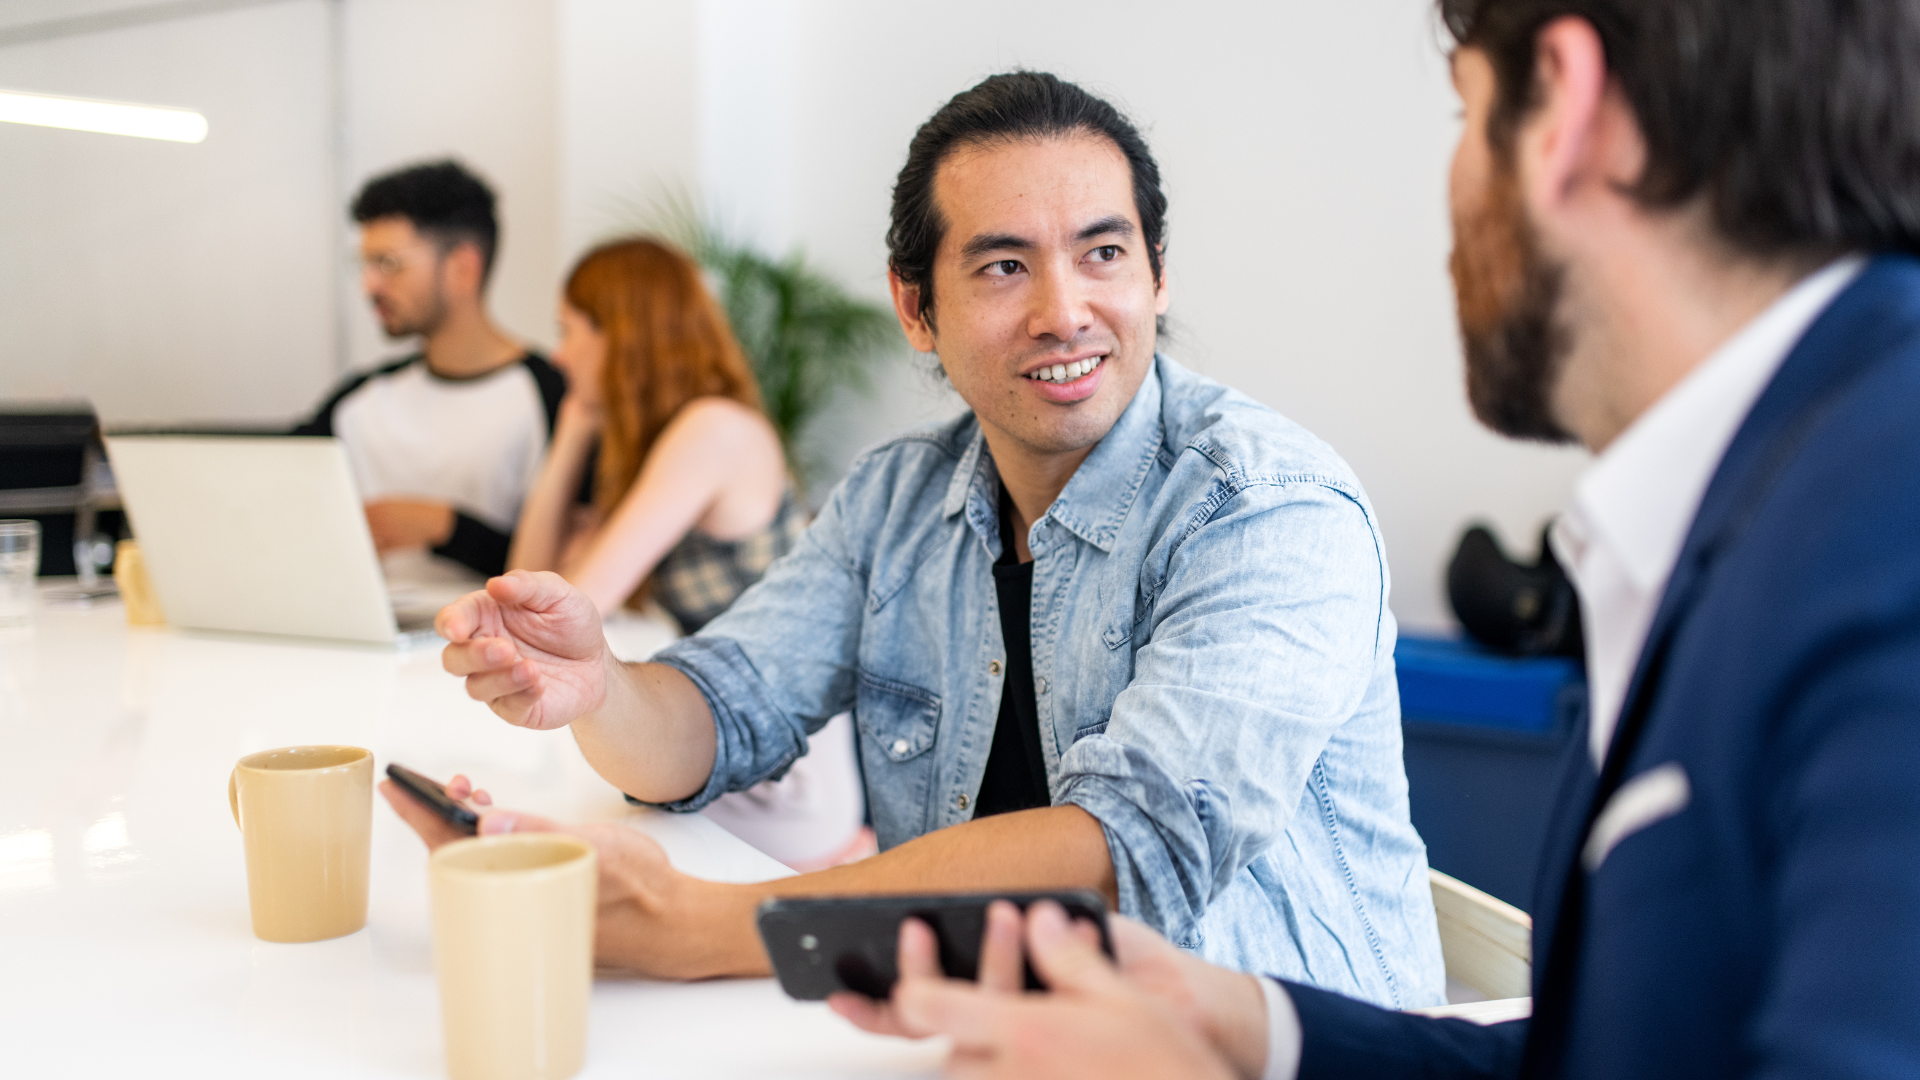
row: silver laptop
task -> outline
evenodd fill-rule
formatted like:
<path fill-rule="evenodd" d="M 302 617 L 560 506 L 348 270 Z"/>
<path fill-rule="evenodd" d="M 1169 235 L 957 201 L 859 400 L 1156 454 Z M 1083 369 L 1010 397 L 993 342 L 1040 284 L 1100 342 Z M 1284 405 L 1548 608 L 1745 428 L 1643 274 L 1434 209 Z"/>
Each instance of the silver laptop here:
<path fill-rule="evenodd" d="M 399 611 L 391 601 L 343 447 L 334 438 L 202 436 L 113 436 L 105 439 L 117 487 L 168 623 L 182 628 L 400 644 L 431 639 L 435 607 L 411 604 Z"/>

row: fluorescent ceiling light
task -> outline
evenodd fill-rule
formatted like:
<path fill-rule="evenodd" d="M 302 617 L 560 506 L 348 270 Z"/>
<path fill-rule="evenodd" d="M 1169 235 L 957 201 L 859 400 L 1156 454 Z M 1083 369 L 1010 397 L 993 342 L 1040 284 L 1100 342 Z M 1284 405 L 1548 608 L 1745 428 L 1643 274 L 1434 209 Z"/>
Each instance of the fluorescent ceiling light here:
<path fill-rule="evenodd" d="M 0 91 L 0 121 L 199 144 L 206 136 L 209 126 L 204 116 L 191 110 L 28 93 Z"/>

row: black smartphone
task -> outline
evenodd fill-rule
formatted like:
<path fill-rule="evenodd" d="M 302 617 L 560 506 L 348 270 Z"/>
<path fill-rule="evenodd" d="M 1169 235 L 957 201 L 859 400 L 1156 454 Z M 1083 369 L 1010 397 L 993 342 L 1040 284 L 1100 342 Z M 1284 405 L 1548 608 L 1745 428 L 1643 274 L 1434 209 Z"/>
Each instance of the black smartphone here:
<path fill-rule="evenodd" d="M 479 814 L 449 797 L 442 785 L 400 765 L 389 764 L 386 771 L 389 778 L 454 828 L 468 835 L 476 835 L 479 819 Z"/>
<path fill-rule="evenodd" d="M 896 963 L 899 926 L 909 916 L 925 921 L 936 935 L 940 965 L 950 978 L 976 979 L 987 905 L 994 899 L 1006 899 L 1023 910 L 1040 899 L 1052 900 L 1065 908 L 1070 918 L 1090 921 L 1098 928 L 1102 951 L 1113 956 L 1102 897 L 1094 891 L 995 893 L 770 899 L 757 912 L 758 930 L 782 988 L 793 999 L 820 1000 L 837 991 L 851 991 L 878 999 L 888 997 L 898 977 Z M 1030 965 L 1026 969 L 1027 989 L 1043 989 Z"/>

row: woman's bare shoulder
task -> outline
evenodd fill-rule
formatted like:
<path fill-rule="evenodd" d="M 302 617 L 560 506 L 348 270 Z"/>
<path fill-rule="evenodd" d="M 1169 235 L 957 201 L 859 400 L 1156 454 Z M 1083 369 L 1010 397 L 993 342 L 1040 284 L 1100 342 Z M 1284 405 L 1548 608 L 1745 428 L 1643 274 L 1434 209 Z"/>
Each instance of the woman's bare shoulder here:
<path fill-rule="evenodd" d="M 742 451 L 780 454 L 780 440 L 771 423 L 759 410 L 725 397 L 709 396 L 695 399 L 682 406 L 662 431 L 655 448 L 723 452 L 729 456 L 738 456 Z"/>
<path fill-rule="evenodd" d="M 773 434 L 772 425 L 761 411 L 730 398 L 715 395 L 696 398 L 684 404 L 669 423 L 666 430 L 681 428 L 696 430 L 718 429 L 730 433 L 738 433 L 749 430 L 763 431 L 769 435 Z"/>

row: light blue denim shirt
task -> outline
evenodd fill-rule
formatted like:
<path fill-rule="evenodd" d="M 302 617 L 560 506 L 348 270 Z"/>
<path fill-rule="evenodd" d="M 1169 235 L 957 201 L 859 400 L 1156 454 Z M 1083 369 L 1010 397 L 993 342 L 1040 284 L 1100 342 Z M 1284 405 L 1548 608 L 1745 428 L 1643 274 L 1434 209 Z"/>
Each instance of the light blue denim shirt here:
<path fill-rule="evenodd" d="M 1409 821 L 1384 553 L 1369 503 L 1349 468 L 1327 445 L 1259 403 L 1159 357 L 1133 401 L 1028 534 L 1034 560 L 1030 630 L 1040 733 L 1053 804 L 1079 805 L 1104 825 L 1124 911 L 1217 963 L 1306 982 L 1396 1009 L 1443 1003 L 1444 978 L 1422 842 Z M 718 731 L 715 765 L 705 790 L 671 809 L 689 810 L 783 772 L 832 715 L 853 709 L 873 824 L 883 849 L 971 818 L 999 715 L 1005 655 L 991 567 L 999 553 L 996 469 L 972 414 L 898 439 L 861 455 L 798 546 L 720 618 L 655 657 L 691 676 L 711 705 Z"/>

